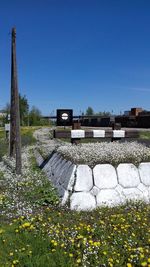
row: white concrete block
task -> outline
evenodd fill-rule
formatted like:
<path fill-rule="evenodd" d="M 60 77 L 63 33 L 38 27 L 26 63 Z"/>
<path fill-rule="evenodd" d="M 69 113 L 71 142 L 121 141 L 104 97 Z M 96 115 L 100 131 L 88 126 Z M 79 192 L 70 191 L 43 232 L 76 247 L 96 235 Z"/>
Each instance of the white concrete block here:
<path fill-rule="evenodd" d="M 139 190 L 143 193 L 144 200 L 147 202 L 149 201 L 149 194 L 148 187 L 144 185 L 142 184 L 144 183 L 140 183 L 137 188 Z"/>
<path fill-rule="evenodd" d="M 125 197 L 125 200 L 131 200 L 133 201 L 144 200 L 144 198 L 143 194 L 139 189 L 135 188 L 127 188 L 122 190 L 124 191 L 122 192 L 124 197 Z"/>
<path fill-rule="evenodd" d="M 146 163 L 141 163 L 139 164 L 139 168 L 140 178 L 142 183 L 147 186 L 150 186 L 150 163 L 148 163 L 144 162 Z"/>
<path fill-rule="evenodd" d="M 138 170 L 133 164 L 129 163 L 121 163 L 123 164 L 119 164 L 119 166 L 117 168 L 117 172 L 118 176 L 119 184 L 125 188 L 129 188 L 136 187 L 139 185 L 140 181 Z"/>
<path fill-rule="evenodd" d="M 105 130 L 93 130 L 93 137 L 97 138 L 100 137 L 105 137 Z"/>
<path fill-rule="evenodd" d="M 72 191 L 73 190 L 73 186 L 75 181 L 75 175 L 76 169 L 76 165 L 73 166 L 75 167 L 73 167 L 69 182 L 67 188 L 67 190 Z"/>
<path fill-rule="evenodd" d="M 92 172 L 91 168 L 87 165 L 80 165 L 77 167 L 76 176 L 76 180 L 74 188 L 75 191 L 90 191 L 92 189 L 93 185 Z"/>
<path fill-rule="evenodd" d="M 121 203 L 121 200 L 118 192 L 114 189 L 102 189 L 98 195 L 96 196 L 97 202 L 97 206 L 113 206 L 117 205 Z"/>
<path fill-rule="evenodd" d="M 70 199 L 70 206 L 71 210 L 78 210 L 76 211 L 84 210 L 84 211 L 88 210 L 92 210 L 96 208 L 96 201 L 94 196 L 93 196 L 88 192 L 76 192 L 78 193 L 73 193 Z"/>
<path fill-rule="evenodd" d="M 117 184 L 117 177 L 115 168 L 112 165 L 108 164 L 99 164 L 95 166 L 93 170 L 94 180 L 96 186 L 101 189 L 108 189 L 115 188 Z"/>

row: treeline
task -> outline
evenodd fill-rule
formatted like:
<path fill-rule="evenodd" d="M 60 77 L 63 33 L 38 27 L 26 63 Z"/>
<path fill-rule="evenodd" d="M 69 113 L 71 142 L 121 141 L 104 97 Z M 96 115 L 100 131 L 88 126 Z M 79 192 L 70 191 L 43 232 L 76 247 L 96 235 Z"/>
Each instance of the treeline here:
<path fill-rule="evenodd" d="M 33 106 L 32 105 L 31 109 L 30 109 L 28 101 L 25 95 L 23 96 L 22 97 L 19 93 L 19 99 L 20 117 L 20 122 L 21 126 L 40 126 L 49 125 L 49 123 L 50 123 L 48 119 L 44 119 L 42 118 L 42 114 L 40 110 L 37 107 Z M 2 118 L 2 124 L 8 123 L 9 119 L 10 109 L 10 104 L 6 104 L 6 105 L 3 109 L 3 113 L 4 113 L 7 115 Z"/>
<path fill-rule="evenodd" d="M 104 116 L 108 116 L 112 115 L 113 111 L 112 112 L 111 114 L 109 111 L 103 111 L 97 112 L 95 113 L 92 107 L 89 106 L 86 110 L 85 114 L 83 113 L 82 115 L 88 115 L 86 116 L 95 115 Z"/>

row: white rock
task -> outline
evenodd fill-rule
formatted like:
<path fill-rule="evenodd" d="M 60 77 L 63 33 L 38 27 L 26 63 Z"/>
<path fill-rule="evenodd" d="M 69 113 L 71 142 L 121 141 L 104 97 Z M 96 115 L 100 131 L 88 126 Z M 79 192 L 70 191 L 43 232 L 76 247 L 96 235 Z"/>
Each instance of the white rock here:
<path fill-rule="evenodd" d="M 139 171 L 141 180 L 144 185 L 149 186 L 150 186 L 150 163 L 146 163 L 147 162 L 143 163 L 140 163 L 139 166 Z"/>
<path fill-rule="evenodd" d="M 135 188 L 127 188 L 122 190 L 124 191 L 122 192 L 125 198 L 125 200 L 131 200 L 135 201 L 140 200 L 144 200 L 144 198 L 143 194 L 139 189 Z"/>
<path fill-rule="evenodd" d="M 76 176 L 76 180 L 74 190 L 77 191 L 90 191 L 92 189 L 93 185 L 92 172 L 91 168 L 87 165 L 80 165 L 77 167 Z"/>
<path fill-rule="evenodd" d="M 121 200 L 118 192 L 114 189 L 102 189 L 98 195 L 96 196 L 97 202 L 97 206 L 113 206 L 117 205 L 121 203 Z"/>
<path fill-rule="evenodd" d="M 121 163 L 123 164 L 119 164 L 119 166 L 117 168 L 117 172 L 118 176 L 119 184 L 125 188 L 129 188 L 136 187 L 139 185 L 140 181 L 138 170 L 133 164 L 129 163 L 130 164 L 126 163 Z"/>
<path fill-rule="evenodd" d="M 117 177 L 115 168 L 112 165 L 108 164 L 99 164 L 95 166 L 93 170 L 94 177 L 94 181 L 96 186 L 101 189 L 111 189 L 116 187 L 117 183 Z"/>
<path fill-rule="evenodd" d="M 93 196 L 88 192 L 76 192 L 78 193 L 73 193 L 70 199 L 70 206 L 71 210 L 75 210 L 79 211 L 82 210 L 86 211 L 88 210 L 92 210 L 96 208 L 96 201 L 94 196 Z"/>

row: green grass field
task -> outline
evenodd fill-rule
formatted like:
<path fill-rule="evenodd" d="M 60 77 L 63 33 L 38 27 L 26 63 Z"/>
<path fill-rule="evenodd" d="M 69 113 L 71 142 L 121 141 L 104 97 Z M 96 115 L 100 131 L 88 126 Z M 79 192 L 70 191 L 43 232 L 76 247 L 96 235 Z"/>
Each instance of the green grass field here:
<path fill-rule="evenodd" d="M 30 267 L 34 266 L 39 267 L 53 267 L 96 266 L 113 266 L 118 267 L 125 266 L 129 267 L 134 266 L 150 266 L 150 230 L 149 219 L 150 207 L 143 204 L 133 205 L 129 204 L 125 206 L 117 208 L 109 208 L 101 209 L 91 212 L 75 212 L 62 208 L 58 208 L 50 206 L 40 207 L 37 213 L 26 218 L 26 216 L 21 216 L 11 220 L 9 222 L 1 224 L 0 231 L 0 266 L 11 266 Z"/>

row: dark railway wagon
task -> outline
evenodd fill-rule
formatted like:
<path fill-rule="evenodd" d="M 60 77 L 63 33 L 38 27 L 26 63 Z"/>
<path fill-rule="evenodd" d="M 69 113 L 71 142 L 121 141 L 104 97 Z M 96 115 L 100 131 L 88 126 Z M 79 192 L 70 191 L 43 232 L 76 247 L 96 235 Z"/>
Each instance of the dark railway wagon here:
<path fill-rule="evenodd" d="M 115 119 L 115 123 L 120 123 L 121 125 L 121 127 L 130 127 L 132 128 L 137 127 L 137 123 L 136 116 L 126 116 L 122 115 L 124 116 L 116 116 Z"/>
<path fill-rule="evenodd" d="M 150 115 L 142 115 L 144 116 L 141 115 L 139 116 L 137 116 L 137 127 L 140 128 L 150 128 Z"/>

